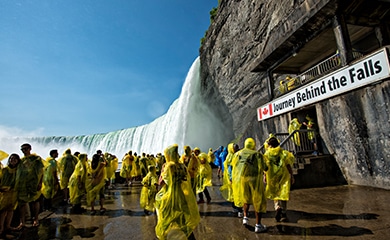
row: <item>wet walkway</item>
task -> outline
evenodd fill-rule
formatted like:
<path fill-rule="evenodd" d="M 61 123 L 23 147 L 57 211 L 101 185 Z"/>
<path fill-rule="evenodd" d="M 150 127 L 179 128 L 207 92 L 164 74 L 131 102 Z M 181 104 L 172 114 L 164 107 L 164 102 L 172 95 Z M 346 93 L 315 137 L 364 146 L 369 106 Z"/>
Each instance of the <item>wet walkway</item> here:
<path fill-rule="evenodd" d="M 268 227 L 268 231 L 264 233 L 254 233 L 254 226 L 255 222 L 253 208 L 250 209 L 250 226 L 246 227 L 242 225 L 242 219 L 238 218 L 232 211 L 231 204 L 223 200 L 218 189 L 220 184 L 219 179 L 214 179 L 215 186 L 208 188 L 212 198 L 211 204 L 200 204 L 201 221 L 194 233 L 196 240 L 235 239 L 325 239 L 390 239 L 390 191 L 373 188 L 357 186 L 342 186 L 292 190 L 288 207 L 289 223 L 277 223 L 274 219 L 273 203 L 268 201 L 267 213 L 263 217 L 262 223 Z M 121 184 L 114 190 L 107 190 L 105 206 L 108 210 L 103 214 L 91 215 L 89 210 L 82 214 L 70 214 L 70 207 L 62 207 L 53 212 L 46 211 L 40 214 L 40 226 L 36 228 L 28 228 L 21 232 L 15 232 L 6 235 L 6 239 L 38 239 L 42 240 L 55 239 L 111 239 L 115 240 L 130 239 L 156 239 L 154 229 L 156 222 L 156 215 L 146 216 L 139 206 L 139 200 L 141 185 L 138 183 L 131 187 L 126 187 Z"/>

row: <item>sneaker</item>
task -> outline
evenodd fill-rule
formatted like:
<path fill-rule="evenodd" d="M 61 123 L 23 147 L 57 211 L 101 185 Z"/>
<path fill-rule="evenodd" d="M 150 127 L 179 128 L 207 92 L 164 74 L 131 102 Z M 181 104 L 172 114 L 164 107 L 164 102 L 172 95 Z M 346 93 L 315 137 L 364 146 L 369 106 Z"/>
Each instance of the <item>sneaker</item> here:
<path fill-rule="evenodd" d="M 198 200 L 197 203 L 200 204 L 204 203 L 206 202 L 202 199 L 203 200 Z"/>
<path fill-rule="evenodd" d="M 243 217 L 243 225 L 249 225 L 249 221 L 248 217 Z"/>
<path fill-rule="evenodd" d="M 264 232 L 267 230 L 266 226 L 261 224 L 256 224 L 255 227 L 255 233 L 259 233 Z"/>
<path fill-rule="evenodd" d="M 238 218 L 242 218 L 243 216 L 243 212 L 238 212 Z"/>

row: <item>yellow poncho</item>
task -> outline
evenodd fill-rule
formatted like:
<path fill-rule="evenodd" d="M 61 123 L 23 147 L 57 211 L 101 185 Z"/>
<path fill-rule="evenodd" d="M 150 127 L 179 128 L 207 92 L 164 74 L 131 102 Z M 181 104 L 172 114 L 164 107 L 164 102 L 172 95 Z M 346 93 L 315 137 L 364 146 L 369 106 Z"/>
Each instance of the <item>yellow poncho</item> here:
<path fill-rule="evenodd" d="M 80 154 L 79 157 L 79 161 L 76 165 L 74 171 L 69 180 L 69 191 L 70 203 L 74 205 L 75 204 L 80 204 L 81 202 L 81 198 L 85 193 L 85 187 L 87 175 L 88 168 L 87 163 L 87 155 L 85 154 Z"/>
<path fill-rule="evenodd" d="M 254 208 L 256 212 L 266 212 L 266 200 L 264 192 L 263 173 L 267 168 L 263 156 L 259 152 L 255 151 L 255 141 L 251 138 L 249 138 L 245 141 L 244 148 L 236 153 L 235 154 L 232 161 L 233 170 L 232 173 L 232 180 L 233 194 L 234 202 L 235 206 L 241 207 L 245 204 L 253 204 Z"/>
<path fill-rule="evenodd" d="M 140 157 L 134 155 L 134 161 L 132 163 L 132 168 L 131 175 L 132 177 L 136 177 L 141 176 L 141 172 L 140 163 Z"/>
<path fill-rule="evenodd" d="M 282 200 L 286 201 L 289 200 L 289 195 L 291 183 L 291 177 L 287 167 L 288 163 L 291 167 L 294 162 L 294 158 L 293 154 L 286 150 L 284 150 L 279 146 L 275 148 L 268 148 L 264 155 L 266 157 L 267 161 L 268 170 L 266 176 L 267 185 L 266 186 L 266 192 L 265 190 L 266 197 L 272 200 Z"/>
<path fill-rule="evenodd" d="M 164 166 L 162 174 L 162 178 L 165 183 L 161 190 L 157 193 L 156 198 L 157 226 L 155 227 L 156 235 L 159 239 L 167 239 L 167 235 L 173 232 L 178 231 L 183 232 L 185 236 L 189 237 L 200 221 L 200 216 L 195 195 L 191 188 L 191 185 L 189 181 L 190 176 L 187 172 L 184 164 L 178 162 L 179 160 L 178 147 L 176 144 L 165 149 L 164 153 L 167 162 Z"/>
<path fill-rule="evenodd" d="M 120 172 L 120 176 L 123 178 L 128 179 L 132 177 L 131 173 L 132 173 L 134 157 L 128 153 L 126 153 L 126 154 L 122 160 L 122 164 Z"/>
<path fill-rule="evenodd" d="M 107 179 L 115 179 L 115 171 L 117 170 L 118 166 L 118 158 L 116 156 L 109 154 L 104 154 L 106 155 L 105 158 L 107 163 L 106 168 L 106 175 Z"/>
<path fill-rule="evenodd" d="M 224 167 L 225 171 L 223 173 L 223 184 L 220 188 L 221 195 L 225 198 L 224 199 L 230 202 L 233 202 L 233 194 L 232 185 L 231 178 L 232 180 L 231 171 L 231 165 L 234 154 L 234 143 L 230 143 L 228 146 L 228 154 L 225 161 L 224 162 Z"/>
<path fill-rule="evenodd" d="M 101 188 L 105 186 L 106 173 L 105 166 L 105 162 L 99 162 L 97 167 L 96 168 L 96 169 L 89 168 L 89 170 L 86 181 L 87 202 L 87 206 L 92 206 L 95 200 L 95 199 L 99 199 L 99 195 Z"/>
<path fill-rule="evenodd" d="M 143 178 L 142 182 L 141 182 L 143 186 L 141 191 L 140 198 L 140 206 L 141 208 L 149 211 L 154 212 L 155 208 L 154 204 L 155 202 L 155 197 L 157 192 L 157 188 L 156 184 L 158 184 L 158 176 L 157 176 L 155 168 L 152 169 L 154 170 L 149 171 L 147 175 Z"/>
<path fill-rule="evenodd" d="M 209 160 L 208 158 L 209 162 L 210 163 L 214 162 L 215 158 L 216 158 L 212 149 L 213 148 L 209 148 L 209 153 L 208 151 Z"/>
<path fill-rule="evenodd" d="M 289 134 L 290 134 L 296 130 L 299 130 L 301 128 L 302 124 L 300 123 L 299 122 L 297 118 L 293 118 L 295 119 L 292 119 L 289 125 L 288 130 Z M 293 137 L 293 139 L 294 143 L 298 146 L 300 146 L 300 137 L 298 132 L 296 132 Z"/>
<path fill-rule="evenodd" d="M 58 173 L 60 177 L 60 188 L 63 189 L 67 187 L 69 182 L 69 179 L 73 172 L 78 161 L 77 157 L 73 155 L 72 156 L 70 149 L 67 149 L 64 153 L 62 157 L 58 160 Z"/>
<path fill-rule="evenodd" d="M 39 188 L 42 179 L 44 166 L 43 163 L 43 159 L 39 156 L 35 154 L 31 154 L 31 155 L 23 157 L 17 169 L 15 190 L 18 192 L 18 201 L 24 203 L 28 203 L 36 200 L 40 197 L 41 193 L 41 188 Z"/>
<path fill-rule="evenodd" d="M 41 192 L 46 199 L 52 199 L 55 195 L 57 192 L 58 188 L 57 167 L 57 162 L 54 158 L 50 157 L 48 157 L 44 162 L 45 167 L 44 168 L 43 178 Z"/>
<path fill-rule="evenodd" d="M 196 184 L 197 182 L 196 189 L 196 193 L 200 193 L 204 191 L 204 189 L 208 186 L 212 186 L 212 171 L 211 167 L 209 163 L 208 156 L 206 153 L 200 153 L 198 157 L 198 158 L 200 161 L 199 171 L 197 175 L 197 179 Z"/>
<path fill-rule="evenodd" d="M 0 151 L 0 161 L 8 157 L 9 155 L 9 154 L 1 150 Z M 1 161 L 0 163 L 0 168 L 1 166 Z"/>
<path fill-rule="evenodd" d="M 17 168 L 11 168 L 7 166 L 1 169 L 0 170 L 0 190 L 1 188 L 0 195 L 0 211 L 2 211 L 15 210 L 17 206 L 17 193 L 15 190 L 16 174 Z"/>
<path fill-rule="evenodd" d="M 315 131 L 314 133 L 315 128 L 315 124 L 314 119 L 310 118 L 312 117 L 307 116 L 306 119 L 308 120 L 307 125 L 307 130 L 311 130 L 312 131 L 308 131 L 308 138 L 309 140 L 313 140 L 315 137 Z"/>

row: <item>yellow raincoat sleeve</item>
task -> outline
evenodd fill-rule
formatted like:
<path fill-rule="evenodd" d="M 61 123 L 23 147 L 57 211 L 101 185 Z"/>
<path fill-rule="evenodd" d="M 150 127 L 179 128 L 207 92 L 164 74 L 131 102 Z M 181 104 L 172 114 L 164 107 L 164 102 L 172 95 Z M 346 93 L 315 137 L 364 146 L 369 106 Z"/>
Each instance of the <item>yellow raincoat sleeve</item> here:
<path fill-rule="evenodd" d="M 224 199 L 230 202 L 233 202 L 233 196 L 232 183 L 231 179 L 232 179 L 231 175 L 232 167 L 231 167 L 234 154 L 234 143 L 230 143 L 228 146 L 228 154 L 225 161 L 224 162 L 224 169 L 225 169 L 223 173 L 223 184 L 220 188 L 221 195 L 222 195 Z"/>
<path fill-rule="evenodd" d="M 51 157 L 49 157 L 44 161 L 45 163 L 42 184 L 41 192 L 46 199 L 51 199 L 54 197 L 58 190 L 57 166 L 57 161 Z"/>
<path fill-rule="evenodd" d="M 87 201 L 87 205 L 90 207 L 95 199 L 99 199 L 99 193 L 101 189 L 101 188 L 105 186 L 106 173 L 105 169 L 105 165 L 103 162 L 99 162 L 99 164 L 96 169 L 91 169 L 90 167 L 87 177 L 86 181 Z"/>
<path fill-rule="evenodd" d="M 167 160 L 162 173 L 161 176 L 165 184 L 157 194 L 156 196 L 156 200 L 157 224 L 155 228 L 156 234 L 159 239 L 167 239 L 167 236 L 175 232 L 179 232 L 183 234 L 188 238 L 199 223 L 200 221 L 200 216 L 195 195 L 191 188 L 190 177 L 184 164 L 178 163 L 179 159 L 177 151 L 177 145 L 173 145 L 165 150 L 164 154 Z"/>
<path fill-rule="evenodd" d="M 289 196 L 291 183 L 291 177 L 286 165 L 292 166 L 294 162 L 294 156 L 290 151 L 284 150 L 279 146 L 275 148 L 269 148 L 265 154 L 267 161 L 268 170 L 266 176 L 267 185 L 266 186 L 266 197 L 272 200 L 282 200 L 286 201 L 289 200 Z"/>

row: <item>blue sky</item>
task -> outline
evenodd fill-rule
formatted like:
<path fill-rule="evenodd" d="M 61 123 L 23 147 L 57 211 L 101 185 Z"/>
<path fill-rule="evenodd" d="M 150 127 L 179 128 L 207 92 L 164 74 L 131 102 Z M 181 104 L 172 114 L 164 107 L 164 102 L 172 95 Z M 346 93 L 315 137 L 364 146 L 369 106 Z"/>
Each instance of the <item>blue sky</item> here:
<path fill-rule="evenodd" d="M 150 1 L 132 0 L 5 0 L 0 2 L 0 81 L 1 85 L 0 104 L 0 137 L 7 135 L 30 136 L 70 136 L 109 132 L 146 124 L 165 113 L 174 100 L 178 98 L 184 81 L 190 66 L 199 54 L 200 40 L 204 35 L 210 24 L 210 10 L 218 5 L 218 0 L 154 0 Z"/>

